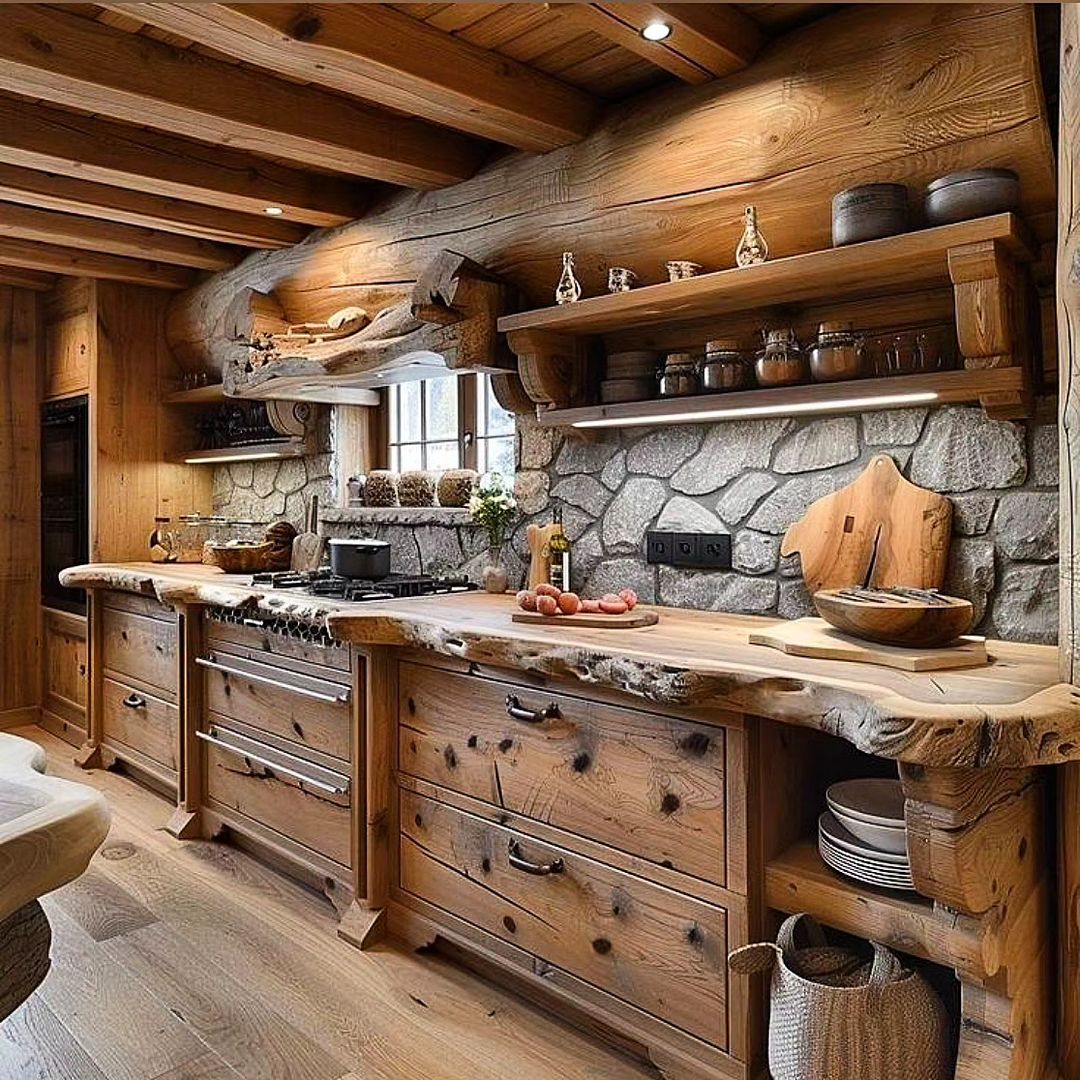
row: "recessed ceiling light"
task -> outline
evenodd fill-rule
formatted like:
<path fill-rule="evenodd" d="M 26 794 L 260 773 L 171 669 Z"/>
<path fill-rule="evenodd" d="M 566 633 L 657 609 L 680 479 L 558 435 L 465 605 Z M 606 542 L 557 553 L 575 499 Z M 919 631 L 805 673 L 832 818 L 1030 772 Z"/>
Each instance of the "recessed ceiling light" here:
<path fill-rule="evenodd" d="M 265 213 L 272 216 L 281 216 L 284 212 L 283 208 L 278 206 L 267 206 L 264 210 Z"/>
<path fill-rule="evenodd" d="M 647 24 L 641 31 L 641 36 L 647 40 L 653 42 L 658 42 L 666 39 L 671 35 L 672 29 L 670 25 L 660 20 L 656 20 Z"/>

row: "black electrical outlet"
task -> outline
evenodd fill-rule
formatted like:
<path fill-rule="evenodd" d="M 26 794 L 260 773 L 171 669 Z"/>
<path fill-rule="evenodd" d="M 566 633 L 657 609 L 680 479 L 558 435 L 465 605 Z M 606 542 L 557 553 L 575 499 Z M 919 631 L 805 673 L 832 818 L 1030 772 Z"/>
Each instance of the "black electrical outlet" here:
<path fill-rule="evenodd" d="M 687 567 L 718 569 L 731 569 L 731 537 L 727 534 L 680 533 L 649 531 L 647 535 L 646 546 L 647 563 Z"/>

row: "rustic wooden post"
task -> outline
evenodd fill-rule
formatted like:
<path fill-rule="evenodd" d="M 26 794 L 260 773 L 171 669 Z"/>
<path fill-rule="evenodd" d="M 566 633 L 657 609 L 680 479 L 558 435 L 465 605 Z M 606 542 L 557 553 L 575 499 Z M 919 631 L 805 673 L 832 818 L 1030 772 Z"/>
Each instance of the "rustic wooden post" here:
<path fill-rule="evenodd" d="M 1057 288 L 1059 379 L 1060 491 L 1060 618 L 1059 645 L 1062 680 L 1080 686 L 1080 576 L 1075 572 L 1080 552 L 1080 315 L 1080 10 L 1075 3 L 1062 4 L 1060 83 Z M 1059 897 L 1058 1058 L 1064 1080 L 1080 1079 L 1080 924 L 1080 763 L 1070 763 L 1057 770 Z"/>

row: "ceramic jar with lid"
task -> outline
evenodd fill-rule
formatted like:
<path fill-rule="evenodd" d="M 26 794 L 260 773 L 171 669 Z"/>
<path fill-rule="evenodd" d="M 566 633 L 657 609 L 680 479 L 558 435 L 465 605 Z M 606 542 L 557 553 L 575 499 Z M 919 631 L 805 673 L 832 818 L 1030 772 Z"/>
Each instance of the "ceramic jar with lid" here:
<path fill-rule="evenodd" d="M 695 361 L 689 353 L 672 353 L 667 355 L 664 367 L 660 374 L 660 396 L 665 397 L 677 397 L 693 395 L 698 391 L 698 376 Z"/>
<path fill-rule="evenodd" d="M 753 373 L 751 363 L 747 357 L 739 348 L 738 342 L 734 339 L 716 339 L 706 342 L 704 357 L 700 367 L 701 390 L 708 392 L 721 392 L 746 389 L 753 385 Z"/>
<path fill-rule="evenodd" d="M 778 387 L 795 385 L 809 381 L 810 371 L 807 360 L 792 328 L 763 331 L 765 348 L 758 353 L 755 365 L 755 372 L 759 385 L 763 387 Z"/>
<path fill-rule="evenodd" d="M 809 352 L 809 362 L 811 374 L 814 380 L 820 382 L 840 381 L 860 378 L 865 372 L 865 350 L 863 337 L 855 333 L 850 322 L 824 322 L 819 325 L 817 340 Z"/>

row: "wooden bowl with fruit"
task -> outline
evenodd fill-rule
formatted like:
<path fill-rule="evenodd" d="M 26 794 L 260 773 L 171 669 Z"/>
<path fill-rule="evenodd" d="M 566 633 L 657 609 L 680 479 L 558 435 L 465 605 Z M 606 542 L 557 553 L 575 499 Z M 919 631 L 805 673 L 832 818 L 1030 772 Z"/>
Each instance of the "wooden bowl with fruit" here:
<path fill-rule="evenodd" d="M 511 617 L 514 622 L 544 625 L 571 625 L 583 628 L 623 629 L 650 626 L 658 623 L 659 617 L 657 611 L 639 606 L 636 593 L 627 587 L 616 593 L 609 593 L 598 599 L 581 598 L 578 594 L 570 591 L 562 591 L 555 586 L 544 583 L 531 590 L 521 590 L 515 598 L 519 608 Z"/>

